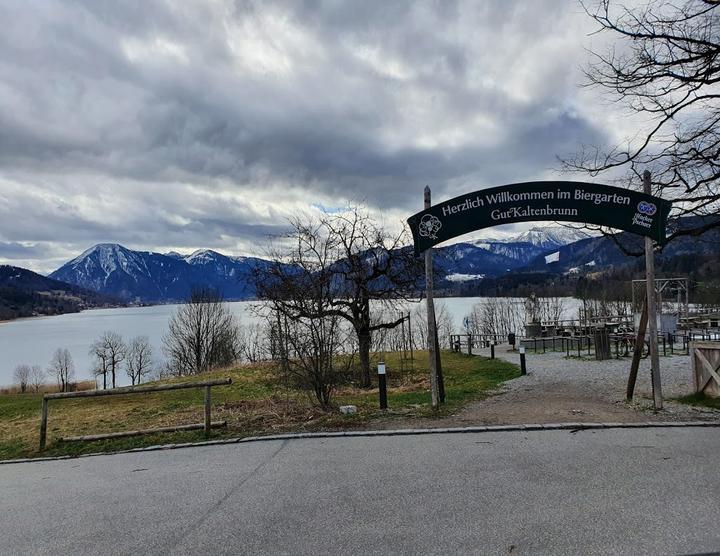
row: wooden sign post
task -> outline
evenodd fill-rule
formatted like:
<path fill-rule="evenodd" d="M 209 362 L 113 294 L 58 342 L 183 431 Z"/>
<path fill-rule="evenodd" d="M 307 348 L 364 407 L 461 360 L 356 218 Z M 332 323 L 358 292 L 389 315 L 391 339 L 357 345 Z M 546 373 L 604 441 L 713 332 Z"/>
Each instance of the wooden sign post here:
<path fill-rule="evenodd" d="M 432 248 L 428 248 L 425 252 L 426 301 L 427 307 L 428 347 L 431 394 L 431 404 L 433 409 L 438 409 L 439 405 L 438 374 L 437 371 L 437 349 L 438 343 L 434 305 L 433 292 L 433 269 Z M 431 191 L 428 185 L 424 190 L 424 208 L 428 210 L 431 206 Z"/>
<path fill-rule="evenodd" d="M 654 406 L 655 410 L 661 410 L 663 406 L 662 392 L 659 363 L 659 357 L 657 337 L 657 314 L 655 286 L 655 276 L 653 242 L 652 238 L 645 236 L 646 293 L 646 299 L 648 318 L 649 341 L 651 365 L 651 374 Z M 651 173 L 646 169 L 643 174 L 643 185 L 644 193 L 648 195 L 651 193 Z"/>

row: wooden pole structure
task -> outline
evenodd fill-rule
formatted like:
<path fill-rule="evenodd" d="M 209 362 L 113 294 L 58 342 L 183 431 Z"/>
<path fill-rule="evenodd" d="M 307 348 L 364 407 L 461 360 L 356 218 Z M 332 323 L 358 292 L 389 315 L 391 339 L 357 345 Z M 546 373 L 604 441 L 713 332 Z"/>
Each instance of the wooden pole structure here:
<path fill-rule="evenodd" d="M 42 399 L 42 408 L 40 430 L 40 450 L 44 449 L 46 444 L 48 413 L 48 400 L 55 399 L 98 397 L 155 392 L 194 388 L 205 388 L 205 418 L 204 423 L 192 426 L 196 428 L 204 428 L 206 435 L 210 434 L 210 429 L 215 426 L 224 426 L 210 421 L 211 401 L 211 386 L 217 386 L 228 385 L 232 383 L 232 378 L 194 382 L 180 383 L 157 386 L 134 386 L 118 388 L 107 390 L 95 390 L 72 392 L 64 392 L 44 395 Z M 78 437 L 71 440 L 84 439 L 93 439 L 118 437 L 127 432 L 131 432 L 130 436 L 155 432 L 162 432 L 163 429 L 152 429 L 147 431 L 126 431 L 119 433 L 111 433 L 111 436 L 103 435 L 90 435 L 90 437 Z"/>
<path fill-rule="evenodd" d="M 655 272 L 653 242 L 652 238 L 645 236 L 645 242 L 646 276 L 646 289 L 649 331 L 649 339 L 650 351 L 652 384 L 654 407 L 656 411 L 662 409 L 663 405 L 657 337 L 657 313 L 655 287 Z M 643 181 L 644 193 L 651 194 L 651 173 L 646 169 L 643 173 Z"/>
<path fill-rule="evenodd" d="M 630 372 L 628 380 L 626 395 L 627 400 L 630 401 L 633 399 L 635 386 L 645 337 L 646 333 L 648 318 L 647 302 L 645 298 L 642 305 L 640 321 L 634 348 Z"/>
<path fill-rule="evenodd" d="M 204 429 L 206 423 L 196 423 L 192 424 L 174 426 L 162 427 L 150 429 L 127 431 L 112 433 L 67 437 L 60 437 L 57 442 L 70 442 L 91 441 L 121 438 L 160 433 L 184 431 Z M 211 428 L 221 428 L 227 426 L 227 421 L 215 421 L 211 422 Z"/>
<path fill-rule="evenodd" d="M 409 346 L 410 352 L 410 358 L 411 362 L 414 362 L 413 344 L 413 340 L 411 324 L 411 313 L 408 311 L 407 315 L 408 327 Z"/>
<path fill-rule="evenodd" d="M 437 339 L 437 335 L 433 295 L 433 269 L 432 248 L 428 248 L 425 252 L 426 303 L 427 307 L 428 344 L 429 366 L 431 393 L 431 405 L 434 410 L 438 409 L 439 405 L 439 393 L 437 375 L 437 355 L 436 351 Z M 431 191 L 428 185 L 424 190 L 424 208 L 427 209 L 431 207 Z"/>
<path fill-rule="evenodd" d="M 209 386 L 220 386 L 232 384 L 232 379 L 228 378 L 226 379 L 220 379 L 196 382 L 189 382 L 155 386 L 133 386 L 104 390 L 91 390 L 45 394 L 42 400 L 93 397 L 99 397 L 119 395 L 166 391 L 173 390 L 197 388 Z"/>
<path fill-rule="evenodd" d="M 439 336 L 437 333 L 437 322 L 435 322 L 435 328 L 436 332 L 435 341 L 436 370 L 437 377 L 438 393 L 438 397 L 440 404 L 445 403 L 445 394 L 444 379 L 441 360 L 439 340 Z"/>

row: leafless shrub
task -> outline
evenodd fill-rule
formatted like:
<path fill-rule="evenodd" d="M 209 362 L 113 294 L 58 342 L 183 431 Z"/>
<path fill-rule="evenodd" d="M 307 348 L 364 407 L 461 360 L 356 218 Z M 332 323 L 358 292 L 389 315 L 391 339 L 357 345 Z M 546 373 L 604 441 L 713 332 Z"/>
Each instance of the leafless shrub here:
<path fill-rule="evenodd" d="M 25 364 L 21 364 L 16 367 L 13 372 L 13 379 L 19 386 L 21 393 L 25 393 L 27 389 L 30 379 L 32 371 L 31 367 Z"/>
<path fill-rule="evenodd" d="M 215 290 L 208 288 L 196 288 L 191 294 L 187 302 L 179 307 L 170 320 L 168 333 L 164 338 L 164 350 L 173 373 L 177 375 L 197 374 L 217 368 L 230 366 L 237 362 L 240 356 L 238 347 L 239 329 L 235 318 L 223 302 L 221 295 Z"/>
<path fill-rule="evenodd" d="M 270 332 L 268 324 L 255 323 L 250 325 L 240 325 L 238 335 L 239 340 L 238 343 L 241 355 L 243 360 L 254 363 L 268 358 L 270 354 L 268 343 Z"/>
<path fill-rule="evenodd" d="M 151 374 L 153 362 L 153 352 L 152 347 L 147 336 L 139 336 L 132 339 L 128 347 L 127 353 L 126 372 L 131 381 L 131 385 L 140 384 L 143 378 Z"/>
<path fill-rule="evenodd" d="M 58 348 L 55 352 L 50 362 L 49 373 L 56 378 L 60 391 L 65 392 L 70 390 L 72 386 L 75 373 L 74 363 L 71 355 L 68 349 L 64 348 Z"/>
<path fill-rule="evenodd" d="M 324 409 L 331 409 L 332 395 L 342 374 L 346 373 L 352 359 L 339 357 L 340 353 L 339 346 L 343 344 L 347 334 L 343 332 L 339 317 L 325 317 L 323 318 L 299 318 L 286 321 L 279 340 L 284 347 L 285 355 L 278 369 L 283 377 L 309 393 L 316 403 Z"/>
<path fill-rule="evenodd" d="M 464 318 L 466 332 L 475 335 L 506 336 L 510 333 L 517 333 L 522 330 L 524 319 L 524 312 L 522 304 L 510 298 L 489 298 L 473 305 L 471 312 Z"/>
<path fill-rule="evenodd" d="M 33 365 L 31 368 L 30 379 L 30 383 L 33 387 L 35 393 L 38 393 L 45 380 L 47 375 L 40 365 Z"/>
<path fill-rule="evenodd" d="M 105 331 L 100 338 L 93 343 L 89 351 L 90 355 L 95 357 L 95 367 L 93 372 L 96 377 L 103 376 L 103 389 L 107 389 L 107 374 L 111 375 L 112 388 L 116 388 L 116 375 L 120 368 L 120 364 L 125 360 L 127 353 L 127 347 L 121 335 L 115 332 L 109 331 Z"/>

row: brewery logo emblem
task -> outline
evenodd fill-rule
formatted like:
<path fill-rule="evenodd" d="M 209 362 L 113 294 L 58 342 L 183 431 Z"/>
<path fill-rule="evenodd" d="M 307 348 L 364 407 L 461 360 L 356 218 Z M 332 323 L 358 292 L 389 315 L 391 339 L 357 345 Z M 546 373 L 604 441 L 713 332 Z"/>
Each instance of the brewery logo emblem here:
<path fill-rule="evenodd" d="M 649 216 L 655 215 L 657 209 L 656 205 L 652 203 L 644 201 L 641 201 L 637 206 L 637 210 L 642 214 Z"/>

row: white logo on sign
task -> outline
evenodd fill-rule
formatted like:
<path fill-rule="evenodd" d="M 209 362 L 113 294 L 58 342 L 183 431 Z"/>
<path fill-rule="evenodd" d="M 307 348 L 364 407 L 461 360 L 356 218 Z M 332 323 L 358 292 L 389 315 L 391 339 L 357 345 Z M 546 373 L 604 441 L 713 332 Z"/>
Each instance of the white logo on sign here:
<path fill-rule="evenodd" d="M 421 219 L 419 226 L 419 236 L 426 237 L 432 239 L 437 239 L 436 233 L 441 229 L 442 225 L 441 221 L 434 215 L 426 214 Z"/>

